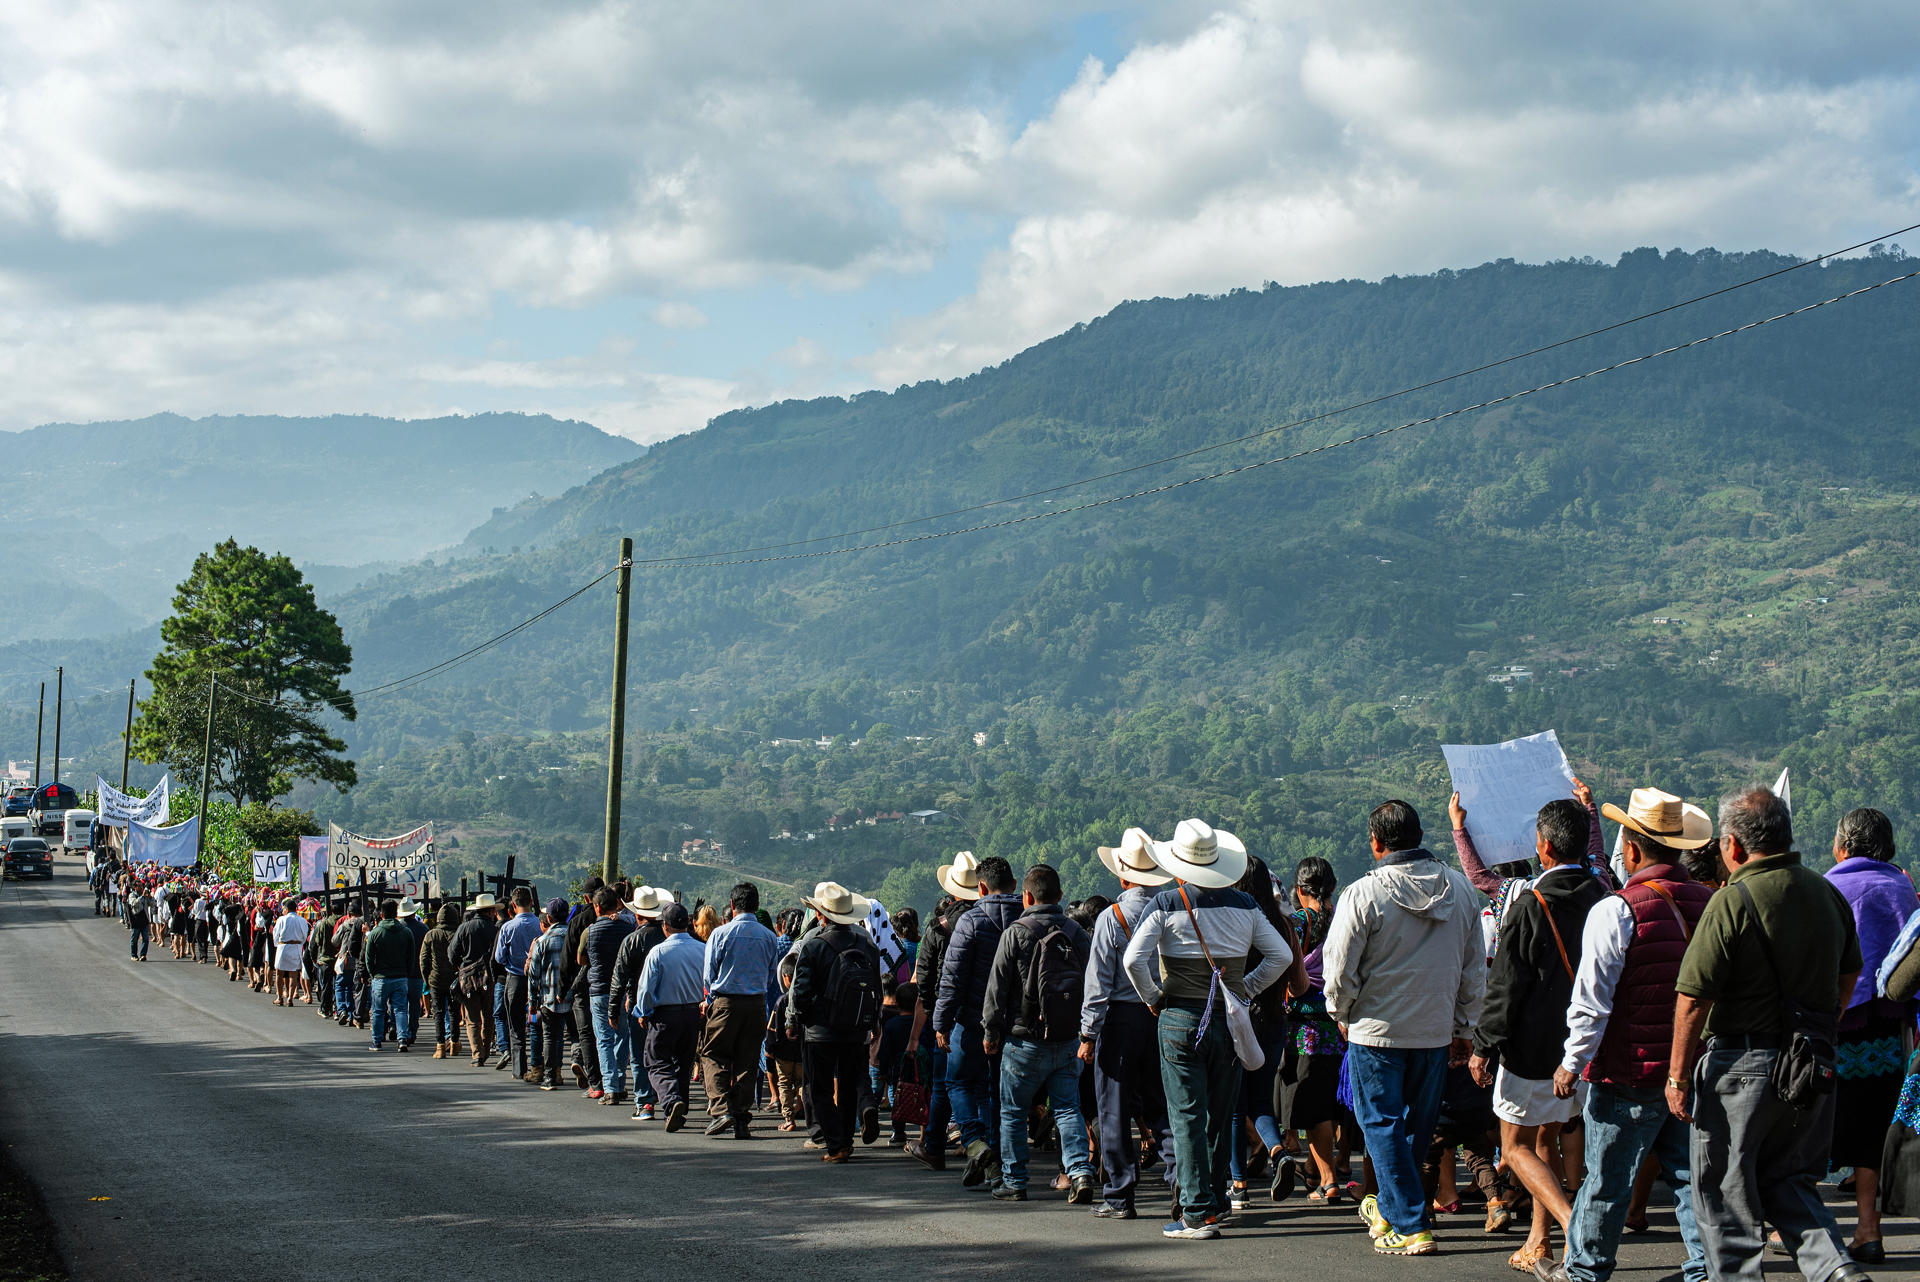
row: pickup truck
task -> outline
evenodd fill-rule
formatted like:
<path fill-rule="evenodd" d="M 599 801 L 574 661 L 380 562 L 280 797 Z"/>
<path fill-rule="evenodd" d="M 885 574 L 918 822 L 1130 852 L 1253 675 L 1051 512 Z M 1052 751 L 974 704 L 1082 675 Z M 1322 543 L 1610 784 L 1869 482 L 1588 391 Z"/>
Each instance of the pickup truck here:
<path fill-rule="evenodd" d="M 42 786 L 33 793 L 28 815 L 37 836 L 63 836 L 66 811 L 78 807 L 78 793 L 66 784 L 50 783 Z"/>

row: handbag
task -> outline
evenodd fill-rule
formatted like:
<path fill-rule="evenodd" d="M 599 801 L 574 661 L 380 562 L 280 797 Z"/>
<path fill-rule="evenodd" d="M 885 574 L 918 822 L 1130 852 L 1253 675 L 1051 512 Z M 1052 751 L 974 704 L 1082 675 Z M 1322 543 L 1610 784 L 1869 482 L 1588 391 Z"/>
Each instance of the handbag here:
<path fill-rule="evenodd" d="M 1778 1053 L 1770 1078 L 1776 1098 L 1799 1111 L 1814 1107 L 1834 1092 L 1837 1082 L 1837 1055 L 1835 1045 L 1838 1014 L 1822 1015 L 1805 1009 L 1783 983 L 1766 931 L 1748 886 L 1743 883 L 1734 883 L 1759 927 L 1762 950 L 1779 991 L 1787 1043 Z"/>
<path fill-rule="evenodd" d="M 910 1052 L 902 1062 L 900 1079 L 895 1084 L 891 1116 L 894 1123 L 902 1125 L 925 1125 L 929 1114 L 930 1092 L 921 1080 L 919 1052 Z"/>
<path fill-rule="evenodd" d="M 1181 884 L 1179 891 L 1189 919 L 1212 973 L 1211 990 L 1209 996 L 1210 1006 L 1216 994 L 1222 1000 L 1236 1057 L 1246 1071 L 1261 1069 L 1265 1061 L 1265 1054 L 1254 1028 L 1250 1002 L 1234 993 L 1224 982 L 1221 969 L 1212 957 L 1187 894 L 1186 887 Z"/>

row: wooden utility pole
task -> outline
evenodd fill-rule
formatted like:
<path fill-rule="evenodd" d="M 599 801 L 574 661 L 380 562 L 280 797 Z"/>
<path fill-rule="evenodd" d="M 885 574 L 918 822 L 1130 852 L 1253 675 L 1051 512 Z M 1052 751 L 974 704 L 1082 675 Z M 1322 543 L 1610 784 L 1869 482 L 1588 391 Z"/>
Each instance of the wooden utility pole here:
<path fill-rule="evenodd" d="M 64 667 L 56 667 L 56 725 L 54 749 L 52 764 L 52 781 L 56 786 L 59 781 L 59 774 L 63 716 L 63 695 Z"/>
<path fill-rule="evenodd" d="M 198 824 L 196 832 L 196 844 L 195 861 L 197 865 L 203 860 L 208 821 L 212 744 L 216 694 L 217 687 L 214 678 L 209 677 L 207 717 L 203 753 L 203 765 L 198 802 Z"/>
<path fill-rule="evenodd" d="M 41 681 L 39 693 L 39 708 L 36 725 L 36 745 L 34 763 L 34 787 L 37 793 L 40 783 L 42 745 L 44 726 L 44 681 Z"/>
<path fill-rule="evenodd" d="M 613 682 L 611 704 L 608 776 L 602 877 L 610 885 L 617 879 L 624 756 L 624 722 L 626 689 L 630 590 L 633 542 L 629 536 L 620 541 L 620 558 L 617 576 Z"/>
<path fill-rule="evenodd" d="M 128 785 L 128 774 L 130 754 L 131 728 L 134 713 L 135 691 L 135 680 L 130 678 L 125 732 L 123 740 L 123 761 L 120 788 L 124 792 Z"/>

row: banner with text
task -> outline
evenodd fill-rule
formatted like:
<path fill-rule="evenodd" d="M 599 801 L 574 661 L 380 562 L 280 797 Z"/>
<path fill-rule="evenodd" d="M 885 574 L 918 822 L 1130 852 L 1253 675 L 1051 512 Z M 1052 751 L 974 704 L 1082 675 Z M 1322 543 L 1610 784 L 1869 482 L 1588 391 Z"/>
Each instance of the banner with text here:
<path fill-rule="evenodd" d="M 127 861 L 134 864 L 155 863 L 168 866 L 189 867 L 195 863 L 199 820 L 198 816 L 171 827 L 162 827 L 138 823 L 128 825 L 126 855 Z"/>
<path fill-rule="evenodd" d="M 328 882 L 336 888 L 358 885 L 362 868 L 369 883 L 383 879 L 399 893 L 416 897 L 434 895 L 437 882 L 437 858 L 433 843 L 433 826 L 430 822 L 406 834 L 388 838 L 370 838 L 346 832 L 337 825 L 330 825 L 328 857 Z"/>
<path fill-rule="evenodd" d="M 1554 730 L 1491 745 L 1442 745 L 1442 751 L 1466 815 L 1467 830 L 1482 861 L 1489 868 L 1508 862 L 1531 861 L 1535 855 L 1535 821 L 1539 808 L 1549 801 L 1573 797 L 1571 770 Z"/>
<path fill-rule="evenodd" d="M 164 776 L 145 798 L 134 796 L 108 784 L 97 775 L 97 822 L 114 827 L 125 827 L 130 823 L 155 826 L 164 824 L 168 816 L 170 776 Z"/>
<path fill-rule="evenodd" d="M 252 851 L 253 879 L 256 884 L 269 885 L 284 884 L 292 880 L 292 855 L 286 851 Z"/>
<path fill-rule="evenodd" d="M 299 838 L 299 887 L 302 893 L 327 890 L 328 886 L 328 861 L 329 837 L 323 836 L 303 836 Z"/>

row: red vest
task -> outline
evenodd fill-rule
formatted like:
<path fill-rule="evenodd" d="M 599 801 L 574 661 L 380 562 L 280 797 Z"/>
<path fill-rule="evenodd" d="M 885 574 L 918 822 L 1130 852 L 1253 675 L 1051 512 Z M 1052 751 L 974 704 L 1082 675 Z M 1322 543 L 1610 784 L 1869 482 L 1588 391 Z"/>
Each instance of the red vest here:
<path fill-rule="evenodd" d="M 1615 992 L 1612 1011 L 1598 1052 L 1583 1074 L 1586 1079 L 1629 1089 L 1664 1085 L 1672 1043 L 1676 980 L 1689 938 L 1714 891 L 1691 880 L 1684 868 L 1655 864 L 1637 872 L 1619 893 L 1632 912 L 1633 930 Z M 1674 903 L 1647 884 L 1660 881 Z M 1675 907 L 1686 925 L 1675 919 Z"/>

